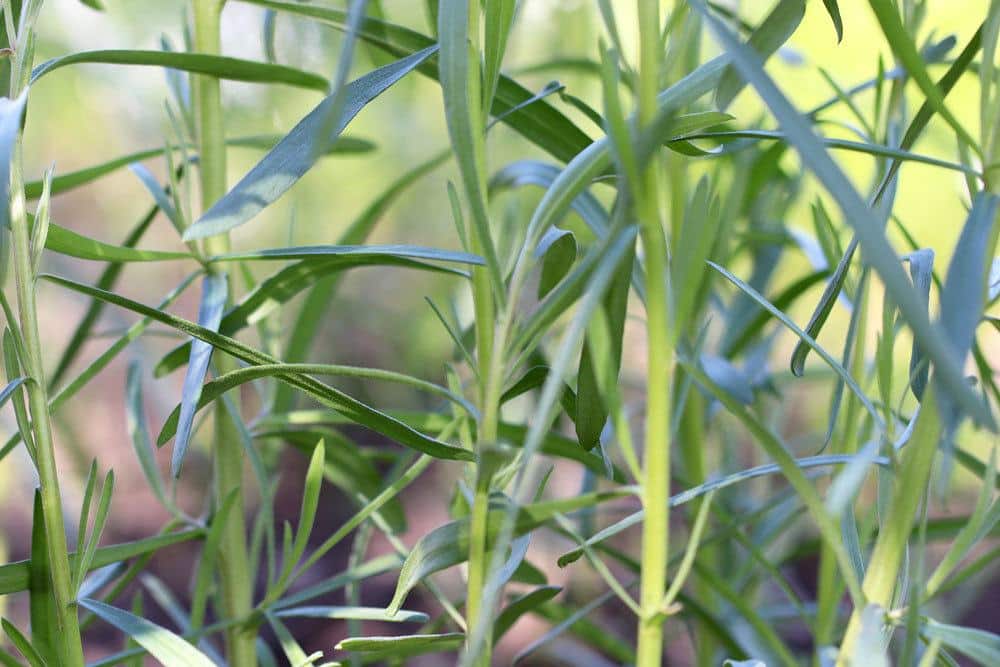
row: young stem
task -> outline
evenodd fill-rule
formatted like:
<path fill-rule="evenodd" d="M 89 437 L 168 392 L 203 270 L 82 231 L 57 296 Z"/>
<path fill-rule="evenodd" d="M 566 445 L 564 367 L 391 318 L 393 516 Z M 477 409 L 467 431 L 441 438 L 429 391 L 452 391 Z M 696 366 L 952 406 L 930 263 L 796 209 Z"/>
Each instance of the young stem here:
<path fill-rule="evenodd" d="M 928 482 L 942 431 L 942 425 L 933 384 L 929 382 L 923 397 L 919 415 L 910 441 L 904 452 L 889 508 L 877 539 L 863 583 L 864 598 L 869 602 L 888 609 L 915 516 Z M 861 627 L 861 608 L 856 608 L 850 620 L 837 661 L 838 667 L 850 664 Z"/>
<path fill-rule="evenodd" d="M 27 392 L 45 528 L 57 627 L 54 635 L 60 643 L 57 649 L 63 664 L 74 667 L 84 665 L 80 627 L 74 597 L 59 483 L 42 357 L 35 290 L 35 270 L 32 265 L 30 232 L 23 181 L 22 136 L 17 137 L 10 172 L 10 205 L 13 251 L 20 333 L 24 343 L 24 373 L 32 379 L 24 385 Z M 21 92 L 20 72 L 29 71 L 32 63 L 24 61 L 25 53 L 15 53 L 10 84 L 11 97 L 16 98 Z"/>
<path fill-rule="evenodd" d="M 215 499 L 218 507 L 235 490 L 235 501 L 224 528 L 217 561 L 222 609 L 227 618 L 246 618 L 252 610 L 253 577 L 249 570 L 245 530 L 243 489 L 243 453 L 239 432 L 230 415 L 221 406 L 216 412 L 214 440 Z M 202 210 L 206 210 L 226 193 L 226 159 L 224 126 L 219 79 L 199 75 L 195 80 L 200 156 L 200 178 Z M 220 53 L 220 20 L 224 0 L 194 0 L 194 49 L 200 53 L 215 55 Z M 256 665 L 255 635 L 238 624 L 226 629 L 226 643 L 228 662 L 232 667 L 251 667 Z M 229 250 L 228 235 L 219 235 L 204 240 L 205 255 L 221 254 Z M 232 359 L 221 355 L 215 359 L 219 372 L 224 373 L 236 369 Z"/>
<path fill-rule="evenodd" d="M 657 667 L 662 663 L 663 640 L 663 617 L 660 606 L 665 591 L 669 548 L 670 417 L 673 340 L 668 302 L 667 245 L 659 209 L 659 196 L 656 163 L 654 158 L 645 168 L 636 204 L 647 272 L 647 403 L 642 498 L 645 514 L 642 531 L 640 601 L 642 616 L 639 620 L 637 667 Z M 659 26 L 659 0 L 638 0 L 640 46 L 638 117 L 640 128 L 649 123 L 655 115 L 662 57 Z"/>

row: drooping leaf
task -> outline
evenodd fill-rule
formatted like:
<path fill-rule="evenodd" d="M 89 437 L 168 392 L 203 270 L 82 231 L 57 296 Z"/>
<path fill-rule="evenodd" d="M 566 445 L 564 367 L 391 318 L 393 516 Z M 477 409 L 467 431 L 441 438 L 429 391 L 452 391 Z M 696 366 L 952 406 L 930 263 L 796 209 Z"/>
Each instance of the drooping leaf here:
<path fill-rule="evenodd" d="M 310 377 L 292 374 L 279 378 L 309 393 L 354 421 L 415 449 L 429 449 L 442 454 L 445 459 L 472 460 L 471 453 L 440 442 L 421 434 L 402 423 Z M 279 363 L 276 359 L 228 337 L 206 328 L 127 298 L 67 279 L 43 273 L 43 278 L 59 285 L 126 309 L 162 323 L 207 343 L 252 365 L 275 365 Z"/>
<path fill-rule="evenodd" d="M 140 467 L 148 485 L 163 507 L 170 507 L 165 490 L 160 472 L 155 460 L 152 442 L 145 417 L 145 411 L 141 383 L 141 367 L 138 362 L 133 362 L 128 367 L 126 383 L 126 412 L 127 426 Z"/>
<path fill-rule="evenodd" d="M 438 458 L 457 460 L 469 460 L 473 457 L 469 451 L 422 436 L 389 416 L 335 389 L 313 379 L 311 375 L 343 375 L 385 380 L 406 384 L 447 396 L 460 405 L 466 402 L 443 388 L 410 376 L 376 369 L 326 365 L 263 363 L 232 371 L 206 384 L 194 408 L 195 412 L 204 407 L 232 388 L 261 377 L 276 377 L 297 387 L 321 403 L 347 415 L 360 424 L 365 425 L 419 451 Z M 167 419 L 157 439 L 158 444 L 163 445 L 177 433 L 182 406 L 178 406 Z"/>
<path fill-rule="evenodd" d="M 318 138 L 323 144 L 313 145 L 317 131 L 326 121 L 325 115 L 337 100 L 335 94 L 325 99 L 307 115 L 232 189 L 218 201 L 193 225 L 184 232 L 184 241 L 191 241 L 219 234 L 247 222 L 280 197 L 313 166 L 317 157 L 334 145 L 347 124 L 372 100 L 437 51 L 436 47 L 429 47 L 390 65 L 379 69 L 348 84 L 344 90 L 344 104 L 331 128 L 330 136 Z"/>
<path fill-rule="evenodd" d="M 544 101 L 525 106 L 520 106 L 535 95 L 508 77 L 500 75 L 490 113 L 520 134 L 562 162 L 568 162 L 591 142 L 590 138 L 552 105 Z M 359 24 L 357 32 L 358 38 L 379 47 L 397 57 L 404 57 L 437 44 L 436 39 L 395 24 L 381 22 L 372 18 L 366 18 Z M 307 17 L 326 23 L 339 30 L 347 30 L 347 12 L 319 5 L 290 2 L 286 0 L 243 0 L 250 4 Z M 436 80 L 439 76 L 437 64 L 432 60 L 423 63 L 417 71 Z M 440 18 L 439 13 L 435 11 L 435 27 Z"/>
<path fill-rule="evenodd" d="M 841 42 L 843 38 L 843 23 L 839 7 L 838 0 L 823 0 L 826 9 L 834 26 L 836 33 L 838 42 Z"/>

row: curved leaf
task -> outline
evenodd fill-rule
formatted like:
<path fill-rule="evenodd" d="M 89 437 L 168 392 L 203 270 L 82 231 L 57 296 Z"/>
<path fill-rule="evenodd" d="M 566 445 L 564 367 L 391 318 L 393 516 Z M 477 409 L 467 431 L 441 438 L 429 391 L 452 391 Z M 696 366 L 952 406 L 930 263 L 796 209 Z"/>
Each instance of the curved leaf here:
<path fill-rule="evenodd" d="M 97 50 L 78 52 L 51 59 L 35 67 L 32 72 L 31 84 L 53 71 L 74 64 L 89 63 L 142 66 L 155 66 L 212 76 L 217 78 L 259 83 L 281 83 L 325 92 L 329 86 L 328 80 L 321 76 L 282 65 L 258 62 L 222 56 L 197 53 L 145 50 Z"/>
<path fill-rule="evenodd" d="M 79 601 L 80 605 L 89 610 L 130 637 L 166 667 L 215 667 L 214 663 L 204 654 L 184 639 L 158 625 L 120 609 L 96 600 L 85 598 Z"/>
<path fill-rule="evenodd" d="M 221 233 L 247 222 L 276 200 L 312 167 L 318 156 L 330 149 L 350 121 L 370 102 L 435 52 L 438 47 L 432 46 L 353 81 L 343 89 L 344 100 L 337 117 L 330 124 L 325 117 L 338 101 L 337 93 L 326 98 L 308 114 L 231 190 L 220 199 L 193 225 L 186 230 L 183 237 L 185 241 L 192 241 Z M 329 135 L 320 137 L 317 133 L 326 129 L 330 129 Z"/>

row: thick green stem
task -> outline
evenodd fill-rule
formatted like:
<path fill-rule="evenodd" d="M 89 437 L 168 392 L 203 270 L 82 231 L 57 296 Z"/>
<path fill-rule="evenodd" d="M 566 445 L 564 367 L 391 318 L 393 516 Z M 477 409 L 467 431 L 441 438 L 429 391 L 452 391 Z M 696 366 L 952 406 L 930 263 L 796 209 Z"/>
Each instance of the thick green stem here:
<path fill-rule="evenodd" d="M 230 414 L 221 405 L 215 415 L 214 452 L 215 487 L 214 492 L 217 506 L 235 492 L 235 500 L 224 529 L 217 561 L 221 607 L 227 618 L 246 618 L 252 610 L 253 576 L 249 569 L 245 529 L 243 487 L 243 452 L 239 431 Z M 200 155 L 200 181 L 203 211 L 215 203 L 226 191 L 226 157 L 224 124 L 219 79 L 200 75 L 195 82 Z M 220 19 L 224 0 L 194 0 L 194 47 L 197 52 L 215 55 L 220 53 Z M 232 667 L 251 667 L 256 664 L 255 634 L 239 624 L 226 629 L 226 643 L 228 662 Z M 205 239 L 204 250 L 207 255 L 224 254 L 229 248 L 229 239 L 225 234 Z M 218 356 L 215 363 L 222 374 L 236 368 L 229 357 Z"/>
<path fill-rule="evenodd" d="M 10 208 L 13 249 L 13 258 L 19 314 L 19 323 L 9 322 L 11 328 L 18 324 L 24 344 L 23 372 L 32 380 L 25 384 L 28 399 L 46 537 L 55 609 L 59 655 L 64 664 L 73 667 L 85 665 L 78 617 L 74 597 L 59 483 L 43 365 L 35 289 L 35 268 L 32 264 L 30 231 L 23 182 L 22 139 L 19 135 L 16 143 L 10 171 Z M 21 92 L 21 72 L 30 71 L 31 63 L 23 60 L 26 54 L 16 53 L 10 84 L 11 97 L 15 99 Z"/>
<path fill-rule="evenodd" d="M 645 514 L 642 532 L 640 606 L 643 616 L 639 619 L 637 667 L 658 667 L 662 662 L 664 617 L 660 606 L 665 592 L 669 549 L 670 414 L 674 337 L 672 333 L 668 299 L 667 244 L 659 209 L 659 191 L 655 157 L 645 168 L 636 204 L 640 225 L 647 275 L 647 406 L 642 488 L 642 498 Z M 638 0 L 640 41 L 639 94 L 638 107 L 639 127 L 644 127 L 654 118 L 662 57 L 658 0 Z"/>

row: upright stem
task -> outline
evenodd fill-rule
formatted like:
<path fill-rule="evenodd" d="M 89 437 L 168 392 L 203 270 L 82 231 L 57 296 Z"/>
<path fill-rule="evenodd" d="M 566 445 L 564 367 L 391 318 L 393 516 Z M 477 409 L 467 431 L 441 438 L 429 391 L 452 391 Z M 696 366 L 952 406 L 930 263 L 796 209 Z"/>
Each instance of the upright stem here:
<path fill-rule="evenodd" d="M 223 531 L 217 560 L 222 611 L 229 618 L 247 618 L 252 610 L 253 577 L 249 569 L 245 529 L 243 489 L 243 453 L 239 430 L 221 404 L 215 415 L 214 451 L 215 493 L 216 506 L 221 506 L 225 499 L 235 492 L 235 500 Z M 195 92 L 199 136 L 202 209 L 206 210 L 227 192 L 224 124 L 219 79 L 206 76 L 197 76 Z M 215 55 L 220 53 L 220 19 L 224 0 L 194 0 L 194 47 L 197 52 Z M 226 643 L 228 662 L 232 667 L 253 667 L 256 663 L 254 633 L 237 624 L 226 629 Z M 205 255 L 223 254 L 229 250 L 229 237 L 224 234 L 204 240 Z M 215 363 L 221 373 L 236 369 L 232 359 L 220 355 Z"/>
<path fill-rule="evenodd" d="M 673 337 L 668 301 L 667 244 L 659 209 L 659 191 L 655 158 L 644 168 L 643 181 L 636 203 L 644 252 L 647 277 L 647 404 L 642 497 L 645 514 L 642 533 L 640 603 L 642 616 L 639 620 L 637 667 L 657 667 L 662 663 L 663 641 L 663 615 L 660 607 L 665 593 L 669 544 L 670 416 Z M 638 118 L 640 128 L 645 127 L 655 115 L 662 57 L 660 35 L 659 0 L 638 0 L 640 45 Z"/>
<path fill-rule="evenodd" d="M 30 232 L 23 181 L 22 138 L 19 134 L 15 145 L 10 174 L 10 208 L 13 248 L 13 261 L 18 302 L 20 335 L 24 343 L 24 373 L 32 380 L 25 384 L 31 418 L 31 428 L 35 446 L 35 461 L 37 466 L 57 627 L 54 635 L 59 643 L 57 649 L 64 664 L 73 667 L 85 665 L 77 609 L 75 604 L 58 476 L 42 356 L 35 290 L 35 270 L 32 265 Z M 10 86 L 11 97 L 15 98 L 22 92 L 20 72 L 30 71 L 32 63 L 24 60 L 26 53 L 15 53 Z"/>
<path fill-rule="evenodd" d="M 43 366 L 34 287 L 35 278 L 30 255 L 30 235 L 26 213 L 21 158 L 21 142 L 19 138 L 15 151 L 11 172 L 11 198 L 13 249 L 13 261 L 17 286 L 21 335 L 24 342 L 24 371 L 31 381 L 25 384 L 30 412 L 49 560 L 55 609 L 60 655 L 67 665 L 83 667 L 84 659 L 78 617 L 71 582 L 71 574 L 54 447 Z"/>

